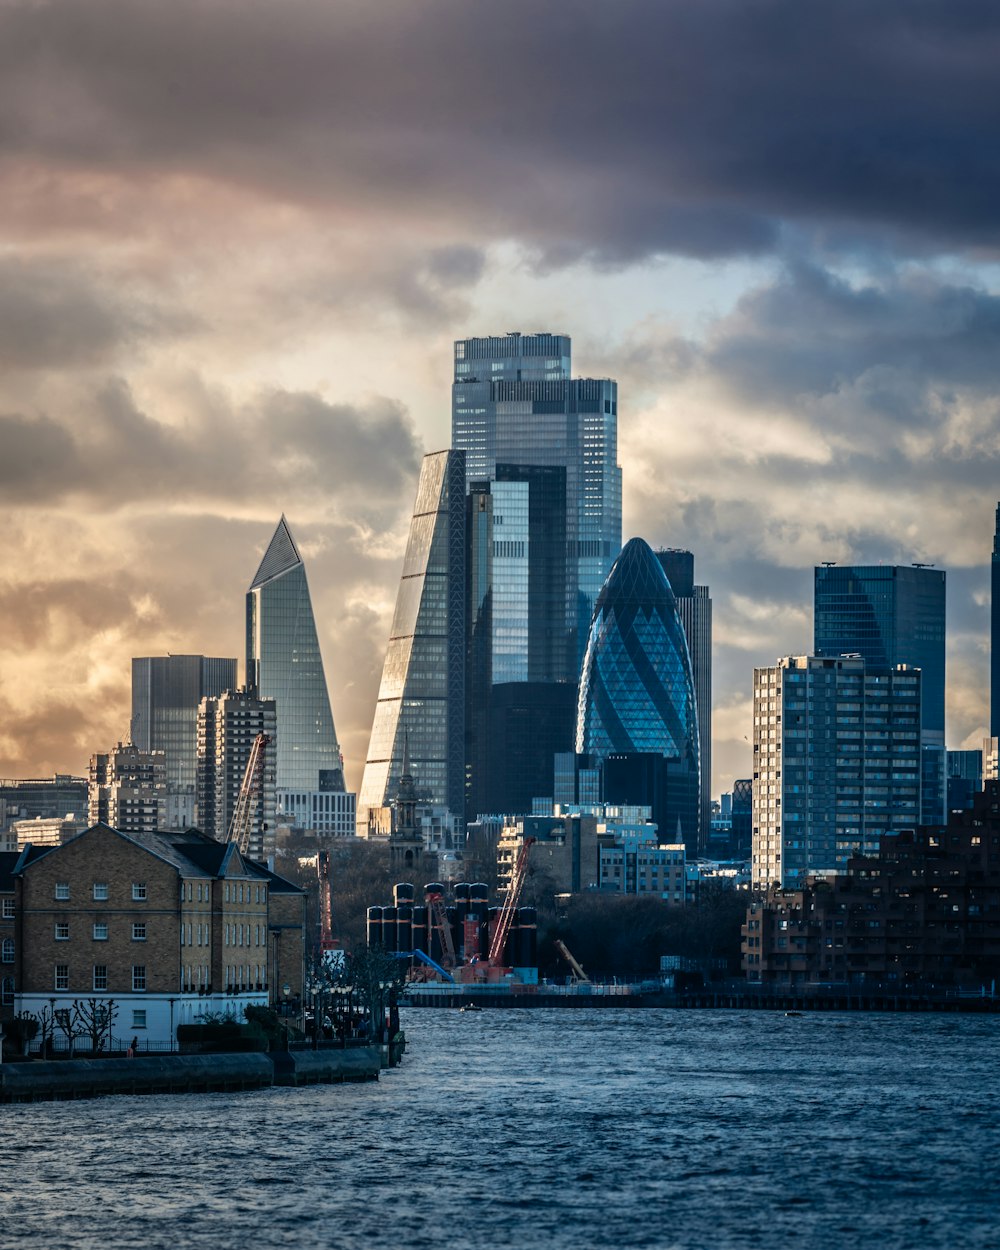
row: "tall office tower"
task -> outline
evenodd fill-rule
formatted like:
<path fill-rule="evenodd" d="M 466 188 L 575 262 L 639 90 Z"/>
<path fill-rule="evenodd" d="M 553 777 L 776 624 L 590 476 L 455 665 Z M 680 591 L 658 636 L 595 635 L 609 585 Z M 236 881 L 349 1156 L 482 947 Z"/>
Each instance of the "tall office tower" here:
<path fill-rule="evenodd" d="M 660 839 L 665 842 L 675 842 L 678 830 L 687 847 L 696 848 L 700 810 L 700 760 L 696 699 L 689 652 L 672 589 L 656 556 L 642 539 L 631 539 L 619 555 L 598 598 L 581 675 L 576 728 L 576 751 L 598 756 L 604 762 L 610 756 L 651 754 L 661 758 L 668 804 L 661 819 Z M 646 801 L 619 794 L 617 802 Z"/>
<path fill-rule="evenodd" d="M 819 656 L 861 655 L 870 673 L 889 673 L 900 663 L 922 670 L 921 821 L 926 824 L 944 823 L 946 803 L 945 704 L 945 604 L 946 580 L 944 571 L 920 566 L 823 566 L 815 569 L 814 652 Z"/>
<path fill-rule="evenodd" d="M 995 530 L 991 567 L 991 688 L 990 735 L 994 738 L 1000 738 L 1000 503 L 997 504 Z"/>
<path fill-rule="evenodd" d="M 165 755 L 159 751 L 147 752 L 130 743 L 118 743 L 111 752 L 95 754 L 90 759 L 88 794 L 88 820 L 92 826 L 100 821 L 122 832 L 156 832 L 161 828 L 165 804 L 166 780 Z"/>
<path fill-rule="evenodd" d="M 165 808 L 162 815 L 162 829 L 183 829 L 194 825 L 197 820 L 195 798 L 197 766 L 197 714 L 202 697 L 217 695 L 236 686 L 236 659 L 209 657 L 198 655 L 169 655 L 132 658 L 132 706 L 131 739 L 141 752 L 162 751 L 166 758 Z"/>
<path fill-rule="evenodd" d="M 470 820 L 479 814 L 498 811 L 530 812 L 533 797 L 551 792 L 553 752 L 571 749 L 576 696 L 576 652 L 574 624 L 567 616 L 568 560 L 566 542 L 566 469 L 561 466 L 521 466 L 496 464 L 494 481 L 474 482 L 467 500 L 467 541 L 466 814 Z"/>
<path fill-rule="evenodd" d="M 567 592 L 567 619 L 574 636 L 574 669 L 578 669 L 596 597 L 621 546 L 621 469 L 617 462 L 617 384 L 611 380 L 571 379 L 571 340 L 565 335 L 512 333 L 502 336 L 458 340 L 455 344 L 455 367 L 452 397 L 452 441 L 455 448 L 466 451 L 466 483 L 469 491 L 474 483 L 496 480 L 498 464 L 562 466 L 566 471 L 566 548 L 569 565 Z"/>
<path fill-rule="evenodd" d="M 246 685 L 262 699 L 276 700 L 279 732 L 276 759 L 276 787 L 280 796 L 291 793 L 344 792 L 343 762 L 335 730 L 305 568 L 286 521 L 282 515 L 246 596 Z"/>
<path fill-rule="evenodd" d="M 881 835 L 920 824 L 921 671 L 902 666 L 889 672 L 869 670 L 862 658 L 801 656 L 782 659 L 775 666 L 754 669 L 754 774 L 752 798 L 752 885 L 763 888 L 775 883 L 795 887 L 808 875 L 820 871 L 844 871 L 852 853 L 877 854 Z"/>
<path fill-rule="evenodd" d="M 198 750 L 197 799 L 200 825 L 203 831 L 221 842 L 226 840 L 255 739 L 261 732 L 269 736 L 270 742 L 265 749 L 263 783 L 251 815 L 249 855 L 261 861 L 273 852 L 276 817 L 276 764 L 279 727 L 275 700 L 257 697 L 253 691 L 242 689 L 203 699 L 199 707 L 197 729 Z"/>
<path fill-rule="evenodd" d="M 705 854 L 711 828 L 712 754 L 712 601 L 707 586 L 696 585 L 694 581 L 694 555 L 682 549 L 661 549 L 656 553 L 673 590 L 679 615 L 688 643 L 694 679 L 698 716 L 702 783 L 699 840 L 699 852 Z"/>
<path fill-rule="evenodd" d="M 465 457 L 461 451 L 444 451 L 424 456 L 358 804 L 358 832 L 367 832 L 370 812 L 390 807 L 399 788 L 406 746 L 419 799 L 461 814 L 464 800 L 465 582 Z"/>

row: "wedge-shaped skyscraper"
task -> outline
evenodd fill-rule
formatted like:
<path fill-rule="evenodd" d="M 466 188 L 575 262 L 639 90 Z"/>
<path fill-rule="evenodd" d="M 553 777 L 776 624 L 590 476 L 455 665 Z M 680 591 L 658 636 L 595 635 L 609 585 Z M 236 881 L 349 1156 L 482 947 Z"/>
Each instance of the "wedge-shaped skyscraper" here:
<path fill-rule="evenodd" d="M 305 568 L 286 521 L 282 516 L 248 591 L 246 603 L 246 684 L 262 699 L 275 699 L 277 711 L 276 785 L 280 807 L 283 794 L 345 791 L 343 765 L 335 730 Z"/>
<path fill-rule="evenodd" d="M 689 650 L 671 586 L 657 557 L 642 539 L 629 540 L 612 568 L 598 598 L 588 640 L 579 689 L 576 752 L 595 756 L 607 766 L 610 759 L 618 772 L 628 772 L 628 757 L 633 757 L 636 775 L 644 771 L 636 757 L 647 756 L 651 765 L 662 759 L 662 788 L 666 796 L 661 818 L 660 840 L 673 842 L 679 832 L 689 848 L 696 848 L 700 797 L 700 761 L 696 696 Z M 646 801 L 628 794 L 615 797 L 615 801 Z"/>
<path fill-rule="evenodd" d="M 359 827 L 363 833 L 370 810 L 388 807 L 398 792 L 407 742 L 413 777 L 421 800 L 462 813 L 464 789 L 465 542 L 465 455 L 459 451 L 445 451 L 424 456 L 358 805 Z"/>

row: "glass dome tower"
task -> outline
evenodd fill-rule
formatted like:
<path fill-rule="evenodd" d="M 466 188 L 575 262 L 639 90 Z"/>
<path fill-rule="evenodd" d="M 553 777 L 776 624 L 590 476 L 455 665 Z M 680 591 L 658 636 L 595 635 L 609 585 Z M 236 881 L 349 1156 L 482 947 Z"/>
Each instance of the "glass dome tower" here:
<path fill-rule="evenodd" d="M 596 602 L 581 674 L 577 711 L 576 750 L 606 760 L 613 756 L 662 756 L 669 828 L 660 827 L 661 841 L 673 841 L 678 829 L 689 846 L 696 840 L 701 777 L 695 688 L 688 645 L 670 584 L 657 557 L 642 539 L 634 538 L 626 544 L 611 570 Z"/>

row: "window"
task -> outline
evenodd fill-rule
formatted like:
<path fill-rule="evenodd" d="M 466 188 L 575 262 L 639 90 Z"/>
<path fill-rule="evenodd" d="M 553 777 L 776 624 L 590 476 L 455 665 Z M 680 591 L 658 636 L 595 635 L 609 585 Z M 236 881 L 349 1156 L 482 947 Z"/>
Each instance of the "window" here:
<path fill-rule="evenodd" d="M 14 978 L 10 976 L 2 978 L 2 985 L 0 985 L 0 1005 L 5 1006 L 13 1006 L 14 1002 Z"/>
<path fill-rule="evenodd" d="M 98 941 L 104 941 L 108 940 L 108 924 L 105 922 L 95 922 L 93 925 L 93 940 Z"/>
<path fill-rule="evenodd" d="M 133 882 L 132 889 L 132 897 L 133 901 L 142 901 L 146 900 L 147 894 L 146 882 Z"/>
<path fill-rule="evenodd" d="M 68 990 L 69 984 L 69 968 L 68 964 L 56 964 L 54 967 L 54 989 L 58 991 L 63 991 Z"/>
<path fill-rule="evenodd" d="M 145 992 L 146 988 L 146 965 L 132 965 L 132 988 L 133 992 Z"/>
<path fill-rule="evenodd" d="M 109 896 L 107 882 L 93 882 L 93 899 L 96 901 L 106 901 Z"/>
<path fill-rule="evenodd" d="M 108 974 L 107 965 L 93 965 L 93 989 L 96 991 L 106 991 L 108 988 Z"/>
<path fill-rule="evenodd" d="M 0 950 L 0 961 L 6 964 L 11 964 L 14 962 L 15 950 L 14 940 L 10 938 L 5 938 L 2 943 L 2 950 Z"/>
<path fill-rule="evenodd" d="M 55 891 L 54 896 L 56 900 L 63 901 L 69 900 L 70 896 L 70 887 L 69 883 L 64 882 L 60 882 L 55 884 Z"/>
<path fill-rule="evenodd" d="M 132 925 L 132 941 L 146 941 L 146 922 L 139 922 Z"/>
<path fill-rule="evenodd" d="M 70 937 L 70 930 L 68 921 L 56 921 L 54 928 L 55 941 L 68 941 Z"/>
<path fill-rule="evenodd" d="M 5 898 L 2 902 L 2 917 L 5 919 L 13 919 L 15 916 L 15 901 L 11 898 Z"/>
<path fill-rule="evenodd" d="M 136 1009 L 132 1011 L 132 1020 L 131 1027 L 134 1029 L 146 1029 L 146 1010 L 142 1009 Z"/>

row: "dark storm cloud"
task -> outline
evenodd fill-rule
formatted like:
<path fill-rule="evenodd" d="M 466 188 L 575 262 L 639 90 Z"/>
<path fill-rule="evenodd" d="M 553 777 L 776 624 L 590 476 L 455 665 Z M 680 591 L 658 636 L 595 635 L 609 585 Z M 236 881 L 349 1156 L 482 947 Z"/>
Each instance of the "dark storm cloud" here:
<path fill-rule="evenodd" d="M 793 0 L 619 0 L 540 5 L 533 0 L 471 5 L 462 0 L 352 2 L 240 0 L 162 4 L 132 0 L 25 2 L 0 10 L 0 155 L 10 164 L 123 174 L 189 173 L 255 188 L 267 195 L 359 213 L 378 211 L 422 227 L 472 225 L 482 240 L 517 238 L 550 265 L 584 256 L 611 265 L 660 251 L 705 256 L 760 252 L 777 246 L 786 223 L 833 238 L 874 239 L 923 251 L 998 245 L 1000 15 L 992 3 L 923 0 L 907 5 L 873 5 L 867 0 L 820 5 Z"/>
<path fill-rule="evenodd" d="M 125 381 L 111 381 L 63 419 L 0 413 L 0 488 L 7 499 L 26 503 L 59 495 L 109 508 L 138 501 L 213 501 L 216 505 L 253 499 L 286 498 L 357 500 L 396 499 L 409 488 L 420 454 L 410 422 L 400 406 L 386 399 L 363 406 L 329 403 L 314 394 L 274 390 L 236 409 L 218 397 L 197 393 L 186 397 L 184 425 L 161 423 L 140 408 Z"/>
<path fill-rule="evenodd" d="M 90 274 L 74 260 L 40 257 L 24 259 L 8 255 L 0 257 L 0 368 L 26 370 L 86 367 L 105 363 L 117 349 L 156 334 L 181 335 L 195 324 L 190 316 L 161 311 L 138 299 L 128 299 L 114 291 L 112 280 Z"/>

